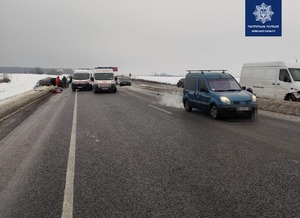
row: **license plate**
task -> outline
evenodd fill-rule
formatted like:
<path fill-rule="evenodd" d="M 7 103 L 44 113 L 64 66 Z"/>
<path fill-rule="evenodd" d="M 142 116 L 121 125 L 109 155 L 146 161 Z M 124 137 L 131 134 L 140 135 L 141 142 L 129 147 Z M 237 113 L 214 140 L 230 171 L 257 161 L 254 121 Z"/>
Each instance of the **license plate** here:
<path fill-rule="evenodd" d="M 251 109 L 248 107 L 239 107 L 238 106 L 237 111 L 249 111 Z"/>
<path fill-rule="evenodd" d="M 108 88 L 101 88 L 104 90 L 108 90 Z"/>

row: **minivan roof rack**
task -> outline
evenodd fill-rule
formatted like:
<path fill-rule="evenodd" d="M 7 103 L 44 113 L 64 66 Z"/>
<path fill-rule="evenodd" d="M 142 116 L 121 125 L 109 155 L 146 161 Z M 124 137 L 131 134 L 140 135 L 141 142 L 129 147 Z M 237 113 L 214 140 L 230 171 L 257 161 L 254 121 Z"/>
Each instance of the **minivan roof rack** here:
<path fill-rule="evenodd" d="M 222 73 L 226 73 L 224 72 L 228 70 L 203 70 L 199 69 L 201 70 L 185 70 L 189 73 L 198 73 L 202 72 L 200 73 L 210 72 L 214 72 L 221 71 Z"/>

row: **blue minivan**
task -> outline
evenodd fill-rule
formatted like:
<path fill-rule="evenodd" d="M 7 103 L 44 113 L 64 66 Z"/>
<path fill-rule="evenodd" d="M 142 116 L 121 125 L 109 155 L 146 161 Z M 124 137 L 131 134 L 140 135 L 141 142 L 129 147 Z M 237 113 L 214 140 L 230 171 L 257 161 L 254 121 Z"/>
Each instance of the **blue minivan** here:
<path fill-rule="evenodd" d="M 249 92 L 243 89 L 232 75 L 224 71 L 198 70 L 188 70 L 185 79 L 185 85 L 183 91 L 183 99 L 182 99 L 185 110 L 189 112 L 194 108 L 208 112 L 213 119 L 224 118 L 228 117 L 233 114 L 236 115 L 242 115 L 253 119 L 257 111 L 256 96 Z"/>

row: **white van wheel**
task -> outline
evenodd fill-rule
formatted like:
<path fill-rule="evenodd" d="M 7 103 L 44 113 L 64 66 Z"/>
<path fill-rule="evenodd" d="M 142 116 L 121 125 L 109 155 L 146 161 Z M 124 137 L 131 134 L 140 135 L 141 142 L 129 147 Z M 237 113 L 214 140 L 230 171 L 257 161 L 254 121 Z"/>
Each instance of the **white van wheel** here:
<path fill-rule="evenodd" d="M 288 101 L 296 101 L 296 99 L 294 95 L 293 94 L 289 94 L 291 95 L 286 96 L 285 100 Z"/>
<path fill-rule="evenodd" d="M 210 110 L 210 116 L 214 119 L 218 119 L 219 117 L 218 113 L 218 109 L 217 109 L 216 105 L 212 104 L 214 105 L 211 105 Z"/>

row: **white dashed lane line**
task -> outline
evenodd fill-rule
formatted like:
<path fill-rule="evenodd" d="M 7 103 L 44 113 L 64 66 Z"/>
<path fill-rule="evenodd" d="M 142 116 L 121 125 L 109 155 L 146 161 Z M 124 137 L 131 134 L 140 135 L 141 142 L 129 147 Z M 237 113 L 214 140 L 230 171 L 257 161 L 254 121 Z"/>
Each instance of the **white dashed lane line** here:
<path fill-rule="evenodd" d="M 64 195 L 62 218 L 72 218 L 73 216 L 73 209 L 74 189 L 74 184 L 75 164 L 75 158 L 76 142 L 76 138 L 77 118 L 77 91 L 76 89 L 74 108 L 73 116 L 72 129 L 70 143 L 68 161 L 67 166 L 66 181 Z"/>
<path fill-rule="evenodd" d="M 163 112 L 168 114 L 172 114 L 172 112 L 167 111 L 163 109 L 157 107 L 149 104 L 148 106 Z"/>

